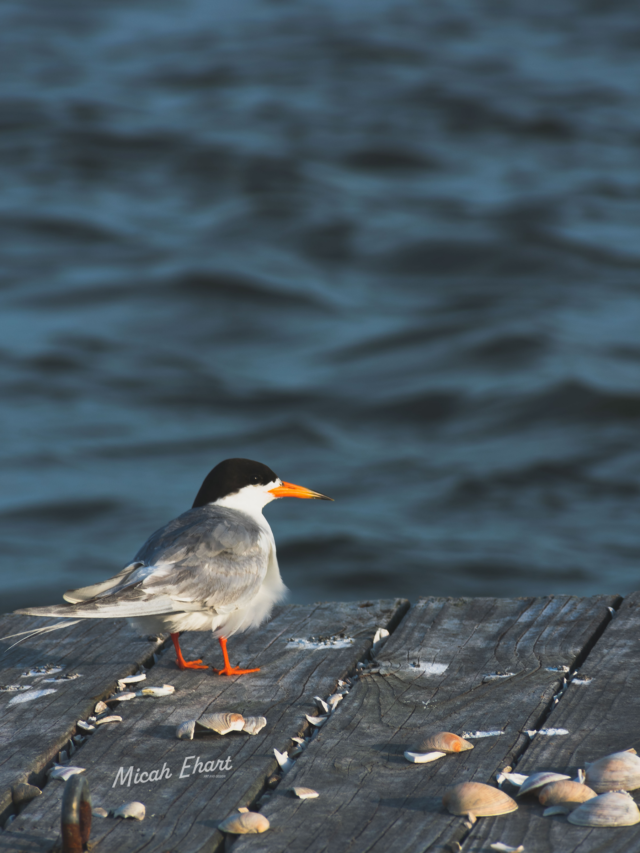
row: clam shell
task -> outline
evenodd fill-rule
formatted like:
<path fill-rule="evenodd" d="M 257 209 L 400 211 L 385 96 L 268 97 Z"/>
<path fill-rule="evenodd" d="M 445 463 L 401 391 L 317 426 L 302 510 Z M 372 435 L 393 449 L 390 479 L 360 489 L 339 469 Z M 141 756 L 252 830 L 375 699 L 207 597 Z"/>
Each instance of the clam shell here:
<path fill-rule="evenodd" d="M 232 731 L 238 731 L 242 730 L 245 723 L 243 716 L 239 713 L 221 712 L 214 713 L 201 716 L 196 722 L 197 726 L 213 731 L 221 735 L 224 735 Z"/>
<path fill-rule="evenodd" d="M 143 803 L 135 801 L 125 804 L 124 804 L 113 811 L 113 817 L 129 818 L 130 819 L 141 820 L 145 819 L 146 809 Z"/>
<path fill-rule="evenodd" d="M 318 792 L 312 789 L 304 787 L 295 787 L 291 789 L 297 798 L 302 799 L 307 799 L 320 797 L 319 796 Z"/>
<path fill-rule="evenodd" d="M 266 726 L 267 722 L 266 718 L 262 716 L 257 717 L 248 717 L 244 719 L 242 730 L 243 731 L 250 735 L 256 735 Z"/>
<path fill-rule="evenodd" d="M 439 732 L 429 736 L 424 739 L 410 751 L 414 753 L 422 754 L 434 751 L 438 751 L 447 754 L 457 753 L 473 749 L 474 745 L 456 734 L 449 732 Z"/>
<path fill-rule="evenodd" d="M 597 796 L 594 790 L 583 784 L 570 780 L 561 780 L 549 784 L 540 789 L 538 796 L 539 801 L 543 806 L 576 805 L 589 800 Z"/>
<path fill-rule="evenodd" d="M 429 763 L 446 756 L 446 752 L 436 751 L 421 753 L 409 751 L 405 751 L 404 754 L 405 759 L 411 763 Z"/>
<path fill-rule="evenodd" d="M 527 793 L 530 793 L 553 782 L 565 780 L 570 780 L 570 777 L 566 775 L 547 771 L 542 771 L 530 775 L 522 785 L 519 790 L 517 796 L 521 796 Z"/>
<path fill-rule="evenodd" d="M 516 802 L 504 792 L 498 789 L 482 783 L 472 782 L 463 782 L 448 789 L 443 796 L 443 805 L 451 814 L 460 815 L 466 815 L 470 814 L 476 817 L 493 816 L 514 812 L 518 807 Z"/>
<path fill-rule="evenodd" d="M 270 828 L 270 824 L 267 818 L 260 813 L 248 812 L 232 814 L 224 820 L 218 825 L 218 829 L 223 832 L 235 834 L 254 834 L 264 832 Z"/>
<path fill-rule="evenodd" d="M 640 787 L 640 757 L 633 753 L 626 751 L 611 754 L 587 765 L 585 782 L 597 793 L 622 790 L 627 791 L 634 790 Z"/>
<path fill-rule="evenodd" d="M 192 740 L 194 735 L 196 720 L 189 720 L 181 723 L 177 726 L 176 731 L 176 737 L 179 739 L 185 739 Z"/>
<path fill-rule="evenodd" d="M 142 688 L 142 689 L 136 692 L 136 696 L 145 697 L 152 697 L 157 698 L 173 694 L 175 692 L 175 688 L 173 685 L 165 684 L 160 687 L 154 686 Z"/>
<path fill-rule="evenodd" d="M 581 804 L 569 814 L 568 819 L 570 823 L 582 826 L 610 827 L 615 826 L 631 826 L 640 822 L 640 811 L 631 796 L 625 792 L 619 791 L 604 793 Z"/>

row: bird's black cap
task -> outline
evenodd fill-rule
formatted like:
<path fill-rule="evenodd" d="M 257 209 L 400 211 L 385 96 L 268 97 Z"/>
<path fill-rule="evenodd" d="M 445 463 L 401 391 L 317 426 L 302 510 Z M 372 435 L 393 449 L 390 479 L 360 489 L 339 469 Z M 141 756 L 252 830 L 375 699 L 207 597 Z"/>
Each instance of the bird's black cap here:
<path fill-rule="evenodd" d="M 193 504 L 193 508 L 204 506 L 228 495 L 233 494 L 248 485 L 266 485 L 277 480 L 277 475 L 267 466 L 258 462 L 241 458 L 226 459 L 212 469 L 203 482 Z"/>

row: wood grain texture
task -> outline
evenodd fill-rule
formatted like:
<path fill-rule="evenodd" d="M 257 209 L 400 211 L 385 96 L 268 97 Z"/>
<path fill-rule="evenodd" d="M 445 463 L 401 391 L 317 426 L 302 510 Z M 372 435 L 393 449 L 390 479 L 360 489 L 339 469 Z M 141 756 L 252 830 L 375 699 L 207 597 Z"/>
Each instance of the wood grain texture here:
<path fill-rule="evenodd" d="M 532 599 L 425 599 L 413 608 L 380 654 L 381 673 L 362 677 L 261 810 L 271 821 L 272 829 L 263 835 L 238 839 L 233 853 L 342 853 L 359 853 L 442 850 L 463 834 L 461 819 L 444 813 L 440 796 L 447 787 L 462 780 L 489 781 L 496 770 L 512 760 L 529 740 L 523 730 L 535 728 L 562 682 L 562 675 L 547 668 L 571 666 L 609 619 L 608 607 L 617 597 L 598 596 L 588 599 L 561 596 Z M 504 735 L 475 739 L 475 749 L 430 764 L 410 765 L 402 754 L 422 733 L 443 730 L 455 731 L 500 730 Z M 289 791 L 294 786 L 312 787 L 320 793 L 319 799 L 299 801 Z M 484 680 L 499 670 L 514 674 L 508 677 Z"/>
<path fill-rule="evenodd" d="M 101 624 L 86 622 L 25 641 L 9 651 L 9 647 L 19 638 L 0 641 L 0 685 L 30 684 L 34 690 L 50 689 L 54 692 L 25 703 L 16 704 L 14 700 L 23 696 L 23 692 L 0 692 L 0 826 L 4 823 L 13 810 L 11 799 L 11 786 L 22 781 L 41 786 L 45 778 L 44 770 L 76 731 L 76 720 L 85 719 L 91 713 L 96 702 L 115 689 L 117 679 L 132 673 L 162 645 L 162 640 L 150 641 L 139 636 L 120 620 L 101 620 Z M 52 619 L 8 615 L 0 617 L 0 636 L 4 637 L 30 628 L 55 623 Z M 61 673 L 31 677 L 20 677 L 29 668 L 47 663 L 63 666 Z M 56 678 L 77 671 L 81 677 L 69 681 L 47 682 L 46 678 Z"/>
<path fill-rule="evenodd" d="M 536 736 L 518 764 L 517 771 L 525 774 L 547 769 L 574 775 L 578 768 L 611 752 L 635 747 L 640 751 L 640 593 L 635 593 L 626 599 L 580 669 L 579 680 L 592 679 L 585 684 L 571 683 L 545 722 L 545 727 L 567 729 L 569 735 L 548 737 Z M 520 810 L 508 816 L 478 821 L 463 847 L 465 853 L 478 853 L 487 849 L 491 842 L 499 840 L 512 845 L 524 844 L 528 853 L 547 853 L 551 850 L 566 853 L 617 853 L 640 850 L 640 826 L 609 829 L 592 829 L 573 826 L 562 817 L 542 818 L 542 808 L 533 797 L 526 797 Z M 638 791 L 633 797 L 639 801 Z"/>
<path fill-rule="evenodd" d="M 231 663 L 261 667 L 260 673 L 234 678 L 219 677 L 208 671 L 178 672 L 172 648 L 164 652 L 148 677 L 148 684 L 170 683 L 177 689 L 174 695 L 157 699 L 137 699 L 121 704 L 122 723 L 100 728 L 78 751 L 72 761 L 85 768 L 94 804 L 110 809 L 132 800 L 144 802 L 148 816 L 141 822 L 94 818 L 91 840 L 100 853 L 139 851 L 178 851 L 184 853 L 214 850 L 225 843 L 216 825 L 238 806 L 251 803 L 261 792 L 269 775 L 278 767 L 272 749 L 284 750 L 292 745 L 290 737 L 310 728 L 304 714 L 316 714 L 314 695 L 326 696 L 335 690 L 337 679 L 346 675 L 370 647 L 376 628 L 395 622 L 408 606 L 407 601 L 395 601 L 279 607 L 273 620 L 256 633 L 232 638 L 229 645 Z M 42 851 L 50 849 L 58 835 L 63 784 L 51 781 L 40 798 L 32 802 L 0 837 L 0 851 Z M 187 742 L 175 739 L 176 724 L 215 711 L 237 711 L 245 715 L 265 715 L 269 723 L 257 737 L 235 732 L 224 737 L 211 734 Z M 208 634 L 192 633 L 183 636 L 185 657 L 197 656 L 215 664 L 220 656 L 217 643 Z M 299 649 L 287 646 L 288 638 L 342 634 L 354 636 L 354 644 L 342 648 Z M 153 783 L 113 787 L 120 767 L 150 772 L 167 765 L 172 777 Z M 179 775 L 186 759 L 191 756 L 206 761 L 230 759 L 231 770 Z"/>

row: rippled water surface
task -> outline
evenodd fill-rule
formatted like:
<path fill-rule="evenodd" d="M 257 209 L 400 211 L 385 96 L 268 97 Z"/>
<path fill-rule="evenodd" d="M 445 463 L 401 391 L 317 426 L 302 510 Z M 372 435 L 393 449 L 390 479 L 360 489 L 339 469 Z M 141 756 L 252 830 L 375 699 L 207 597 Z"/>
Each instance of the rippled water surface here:
<path fill-rule="evenodd" d="M 190 506 L 206 472 L 224 457 L 244 456 L 266 462 L 283 478 L 332 495 L 335 504 L 282 500 L 265 510 L 276 534 L 283 576 L 296 601 L 421 594 L 484 595 L 627 592 L 640 586 L 640 9 L 627 2 L 331 2 L 59 2 L 22 0 L 0 6 L 0 231 L 1 536 L 3 609 L 59 600 L 62 591 L 112 574 L 128 561 L 150 532 Z"/>

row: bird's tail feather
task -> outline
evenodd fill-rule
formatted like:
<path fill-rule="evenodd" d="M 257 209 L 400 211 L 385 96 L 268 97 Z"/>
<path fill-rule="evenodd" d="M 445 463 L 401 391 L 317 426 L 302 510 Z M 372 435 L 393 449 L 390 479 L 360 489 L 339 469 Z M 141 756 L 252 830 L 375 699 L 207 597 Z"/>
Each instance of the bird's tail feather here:
<path fill-rule="evenodd" d="M 29 630 L 17 633 L 0 638 L 0 641 L 10 639 L 16 637 L 22 637 L 9 647 L 8 651 L 16 646 L 20 643 L 34 636 L 65 628 L 70 627 L 78 623 L 81 620 L 73 620 Z"/>

